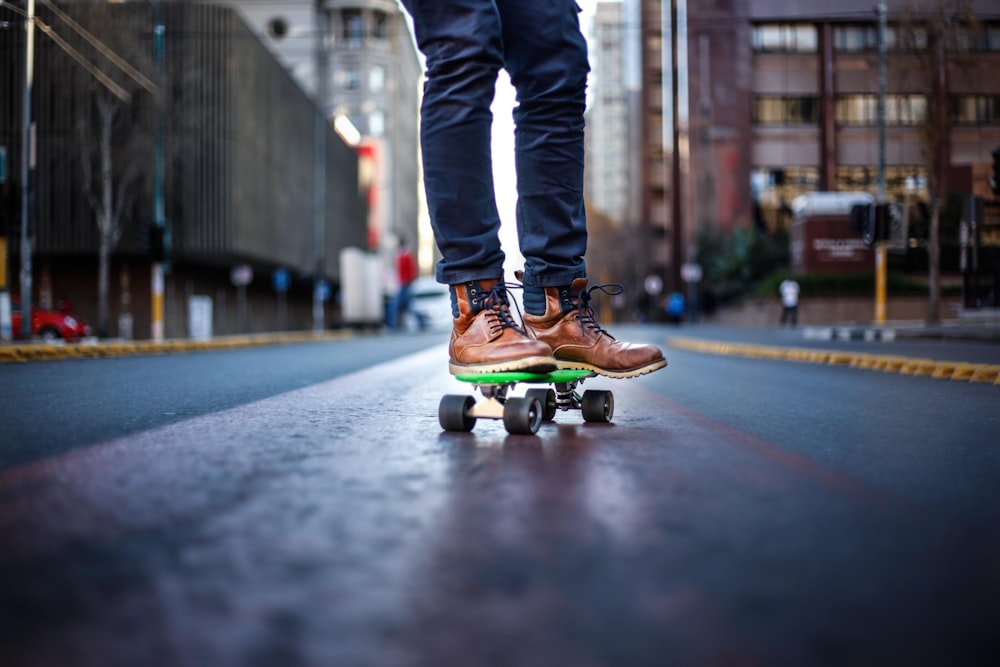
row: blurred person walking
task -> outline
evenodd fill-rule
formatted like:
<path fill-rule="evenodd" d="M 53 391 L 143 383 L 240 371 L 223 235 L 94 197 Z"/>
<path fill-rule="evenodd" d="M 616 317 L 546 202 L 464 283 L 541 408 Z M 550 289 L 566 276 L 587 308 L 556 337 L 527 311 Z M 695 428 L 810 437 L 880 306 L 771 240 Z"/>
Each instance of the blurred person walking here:
<path fill-rule="evenodd" d="M 415 258 L 405 238 L 401 238 L 395 259 L 395 265 L 399 287 L 395 296 L 391 301 L 387 318 L 387 327 L 391 330 L 401 329 L 403 313 L 414 312 L 412 308 L 413 290 L 413 284 L 419 274 Z M 427 325 L 420 314 L 414 313 L 418 320 L 418 326 L 422 331 Z"/>
<path fill-rule="evenodd" d="M 799 300 L 800 287 L 797 281 L 791 278 L 787 278 L 780 283 L 779 287 L 782 303 L 782 313 L 780 322 L 781 326 L 788 324 L 792 327 L 797 326 L 797 319 Z"/>

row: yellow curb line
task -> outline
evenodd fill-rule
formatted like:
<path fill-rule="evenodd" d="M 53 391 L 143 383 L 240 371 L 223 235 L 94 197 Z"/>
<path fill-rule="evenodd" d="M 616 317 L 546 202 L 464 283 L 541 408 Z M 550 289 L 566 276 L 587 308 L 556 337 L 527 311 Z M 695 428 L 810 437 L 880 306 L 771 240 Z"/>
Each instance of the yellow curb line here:
<path fill-rule="evenodd" d="M 0 363 L 24 363 L 32 361 L 53 361 L 67 359 L 99 358 L 196 352 L 215 350 L 227 350 L 306 342 L 323 342 L 346 339 L 354 335 L 350 331 L 320 333 L 297 332 L 220 337 L 209 340 L 170 339 L 162 342 L 144 341 L 64 344 L 29 344 L 0 345 Z"/>
<path fill-rule="evenodd" d="M 666 340 L 668 346 L 678 349 L 715 355 L 846 366 L 860 369 L 977 383 L 986 383 L 1000 386 L 1000 365 L 969 363 L 852 352 L 720 342 L 684 337 L 671 337 Z"/>

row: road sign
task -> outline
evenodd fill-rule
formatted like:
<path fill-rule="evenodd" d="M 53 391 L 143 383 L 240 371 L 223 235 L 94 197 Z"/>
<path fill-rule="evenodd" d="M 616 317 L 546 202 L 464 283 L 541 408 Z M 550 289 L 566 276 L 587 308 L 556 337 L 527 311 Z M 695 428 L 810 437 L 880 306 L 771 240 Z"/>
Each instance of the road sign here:
<path fill-rule="evenodd" d="M 278 268 L 273 273 L 273 287 L 276 292 L 280 293 L 284 293 L 288 291 L 290 286 L 290 275 L 288 269 Z"/>
<path fill-rule="evenodd" d="M 681 277 L 684 282 L 689 283 L 696 283 L 701 281 L 703 274 L 702 267 L 696 263 L 691 262 L 681 265 Z"/>
<path fill-rule="evenodd" d="M 233 285 L 238 287 L 245 286 L 251 283 L 253 279 L 253 273 L 252 269 L 249 265 L 243 264 L 234 267 L 231 272 L 231 282 Z"/>
<path fill-rule="evenodd" d="M 330 283 L 325 280 L 319 280 L 314 287 L 314 297 L 320 301 L 325 302 L 329 300 L 332 294 L 331 286 Z"/>
<path fill-rule="evenodd" d="M 663 281 L 658 275 L 650 274 L 644 279 L 644 290 L 651 296 L 657 296 L 662 292 L 663 286 Z"/>

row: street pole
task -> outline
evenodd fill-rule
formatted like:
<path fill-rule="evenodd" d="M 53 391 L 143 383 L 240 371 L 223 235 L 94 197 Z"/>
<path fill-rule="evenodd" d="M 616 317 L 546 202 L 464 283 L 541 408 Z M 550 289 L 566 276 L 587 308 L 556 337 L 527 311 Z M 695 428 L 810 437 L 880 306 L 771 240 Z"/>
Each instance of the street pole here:
<path fill-rule="evenodd" d="M 885 174 L 886 168 L 886 122 L 885 114 L 887 77 L 886 72 L 886 36 L 887 8 L 885 2 L 879 2 L 877 6 L 878 26 L 877 34 L 878 50 L 878 85 L 877 108 L 878 132 L 877 208 L 877 210 L 883 210 L 886 196 Z M 878 239 L 875 246 L 875 273 L 876 277 L 875 294 L 875 324 L 882 325 L 886 320 L 887 278 L 887 245 L 885 239 Z"/>
<path fill-rule="evenodd" d="M 23 95 L 23 123 L 21 165 L 21 257 L 20 286 L 22 319 L 21 324 L 21 335 L 25 338 L 31 338 L 32 276 L 32 268 L 31 264 L 32 246 L 30 231 L 30 196 L 31 192 L 30 183 L 31 173 L 34 166 L 34 144 L 31 102 L 34 76 L 34 28 L 35 4 L 34 0 L 28 0 L 25 24 L 26 39 L 25 52 L 25 77 Z"/>
<path fill-rule="evenodd" d="M 164 79 L 164 38 L 165 28 L 160 0 L 149 0 L 154 10 L 154 54 L 157 91 L 155 98 L 154 198 L 154 224 L 157 228 L 157 233 L 163 235 L 164 245 L 169 246 L 170 240 L 166 238 L 163 176 L 164 172 L 164 98 L 165 94 Z M 164 263 L 158 259 L 154 258 L 151 271 L 151 332 L 153 342 L 162 342 L 164 338 Z"/>
<path fill-rule="evenodd" d="M 321 29 L 317 32 L 316 51 L 316 70 L 317 74 L 316 93 L 319 110 L 314 122 L 314 185 L 313 218 L 314 252 L 315 273 L 313 291 L 313 331 L 318 333 L 323 331 L 325 318 L 324 299 L 326 243 L 326 137 L 329 130 L 329 120 L 326 109 L 328 101 L 329 53 L 327 40 L 328 28 L 328 12 L 319 2 L 317 8 Z"/>

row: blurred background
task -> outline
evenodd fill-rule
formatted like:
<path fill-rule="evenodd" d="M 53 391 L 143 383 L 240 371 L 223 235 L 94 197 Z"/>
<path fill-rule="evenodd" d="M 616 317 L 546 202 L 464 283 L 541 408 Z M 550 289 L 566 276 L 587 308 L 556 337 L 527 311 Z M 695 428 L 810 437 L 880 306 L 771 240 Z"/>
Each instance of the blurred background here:
<path fill-rule="evenodd" d="M 405 13 L 395 0 L 177 1 L 26 0 L 0 3 L 0 275 L 9 311 L 28 307 L 73 314 L 101 338 L 154 339 L 271 331 L 383 326 L 386 305 L 398 289 L 393 262 L 402 240 L 412 245 L 429 295 L 436 252 L 422 193 L 418 137 L 422 68 Z M 889 317 L 938 321 L 964 311 L 998 307 L 1000 204 L 1000 8 L 993 0 L 845 1 L 835 5 L 817 0 L 627 0 L 583 3 L 581 21 L 591 49 L 586 194 L 591 237 L 588 265 L 594 281 L 622 283 L 626 294 L 599 302 L 608 321 L 662 321 L 671 295 L 682 294 L 692 315 L 740 322 L 777 321 L 778 284 L 790 275 L 800 283 L 813 323 L 871 317 L 877 252 L 887 251 Z M 502 74 L 494 109 L 496 185 L 511 272 L 520 265 L 513 233 L 512 90 Z M 871 239 L 851 208 L 873 201 Z M 23 328 L 6 323 L 0 334 L 9 339 Z"/>

